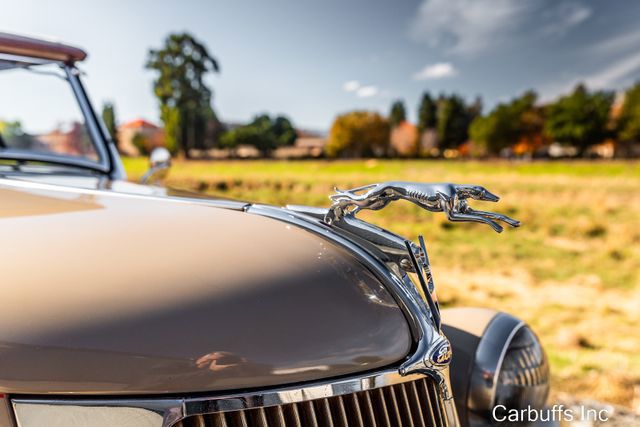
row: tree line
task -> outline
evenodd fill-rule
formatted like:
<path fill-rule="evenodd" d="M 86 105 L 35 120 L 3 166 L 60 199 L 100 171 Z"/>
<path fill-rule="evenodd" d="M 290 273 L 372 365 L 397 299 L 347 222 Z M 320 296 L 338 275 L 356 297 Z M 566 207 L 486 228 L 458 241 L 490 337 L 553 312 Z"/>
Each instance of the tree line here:
<path fill-rule="evenodd" d="M 632 155 L 634 145 L 640 141 L 640 82 L 624 91 L 622 103 L 614 109 L 615 94 L 610 91 L 591 91 L 583 84 L 578 84 L 573 91 L 548 104 L 540 105 L 536 91 L 530 90 L 507 102 L 500 103 L 486 114 L 482 115 L 482 101 L 478 98 L 470 104 L 456 94 L 433 97 L 427 91 L 423 94 L 418 105 L 413 148 L 400 154 L 413 157 L 428 156 L 441 156 L 449 151 L 475 156 L 520 155 L 534 155 L 542 152 L 553 143 L 570 148 L 569 152 L 579 157 L 587 155 L 592 147 L 607 141 L 614 146 L 616 155 L 622 157 Z M 375 112 L 358 111 L 346 113 L 337 117 L 331 128 L 326 152 L 329 157 L 395 156 L 399 154 L 393 142 L 393 131 L 408 121 L 404 101 L 398 100 L 392 104 L 387 118 Z"/>

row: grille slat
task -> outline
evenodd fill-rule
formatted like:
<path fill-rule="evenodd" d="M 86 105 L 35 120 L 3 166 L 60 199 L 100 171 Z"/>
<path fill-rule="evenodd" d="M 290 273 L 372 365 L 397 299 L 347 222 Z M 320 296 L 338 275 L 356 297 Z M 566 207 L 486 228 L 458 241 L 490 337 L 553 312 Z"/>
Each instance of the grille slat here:
<path fill-rule="evenodd" d="M 302 405 L 304 417 L 302 418 L 304 419 L 303 426 L 318 427 L 318 423 L 313 403 L 311 400 L 307 402 L 303 402 Z"/>
<path fill-rule="evenodd" d="M 234 427 L 248 427 L 248 423 L 246 413 L 245 411 L 237 411 L 229 413 L 231 424 Z"/>
<path fill-rule="evenodd" d="M 371 399 L 369 391 L 365 391 L 361 393 L 362 398 L 361 405 L 363 408 L 363 417 L 364 415 L 366 425 L 374 427 L 377 427 L 376 417 L 375 416 Z"/>
<path fill-rule="evenodd" d="M 284 407 L 285 418 L 287 427 L 302 427 L 301 418 L 300 412 L 298 408 L 298 404 L 294 403 Z"/>
<path fill-rule="evenodd" d="M 267 421 L 266 413 L 264 408 L 258 408 L 256 409 L 251 411 L 252 415 L 251 420 L 252 420 L 252 424 L 250 425 L 254 425 L 257 427 L 269 427 L 269 423 Z"/>
<path fill-rule="evenodd" d="M 431 383 L 426 387 L 429 393 L 429 397 L 432 404 L 431 406 L 434 413 L 440 419 L 444 419 L 439 402 L 437 387 L 434 383 Z"/>
<path fill-rule="evenodd" d="M 209 426 L 214 427 L 228 427 L 225 416 L 223 413 L 217 413 L 213 414 L 209 414 Z"/>
<path fill-rule="evenodd" d="M 264 410 L 266 410 L 267 418 L 269 421 L 267 425 L 271 427 L 287 427 L 287 424 L 282 406 L 275 406 L 273 407 L 269 407 Z"/>
<path fill-rule="evenodd" d="M 319 424 L 320 426 L 334 427 L 333 419 L 330 405 L 328 399 L 319 399 L 315 401 L 316 403 L 316 413 L 320 416 Z"/>
<path fill-rule="evenodd" d="M 428 378 L 421 378 L 417 380 L 354 393 L 288 404 L 191 416 L 174 425 L 174 427 L 384 427 L 407 426 L 442 427 L 447 425 L 443 415 L 437 383 Z"/>
<path fill-rule="evenodd" d="M 392 421 L 393 425 L 401 425 L 402 421 L 399 409 L 396 395 L 395 391 L 393 387 L 388 387 L 385 389 L 385 393 L 387 396 L 387 400 L 389 404 L 388 406 L 391 408 L 390 413 L 390 418 Z"/>
<path fill-rule="evenodd" d="M 365 427 L 361 409 L 358 398 L 357 394 L 351 394 L 346 397 L 347 401 L 348 414 L 348 418 L 351 424 L 356 427 Z"/>
<path fill-rule="evenodd" d="M 401 414 L 402 422 L 403 425 L 413 425 L 411 417 L 411 410 L 409 404 L 407 392 L 404 384 L 400 384 L 394 387 L 396 388 L 396 395 L 399 400 L 398 402 Z"/>
<path fill-rule="evenodd" d="M 419 397 L 417 391 L 416 387 L 415 382 L 411 382 L 406 385 L 409 396 L 409 400 L 410 406 L 412 410 L 412 418 L 414 421 L 415 425 L 422 427 L 426 427 L 425 421 L 423 417 L 422 410 L 422 405 Z"/>
<path fill-rule="evenodd" d="M 345 407 L 343 397 L 338 396 L 330 401 L 332 412 L 332 417 L 334 425 L 338 427 L 349 427 L 349 425 Z"/>
<path fill-rule="evenodd" d="M 386 405 L 386 401 L 383 390 L 380 388 L 372 391 L 374 407 L 376 410 L 379 425 L 387 427 L 391 426 L 387 407 Z"/>
<path fill-rule="evenodd" d="M 421 381 L 417 386 L 418 392 L 422 402 L 429 408 L 434 408 L 434 405 L 439 406 L 437 402 L 433 402 L 430 397 L 429 390 L 428 392 L 429 384 L 425 381 Z M 431 409 L 428 414 L 426 421 L 431 425 L 436 425 L 436 417 L 434 413 L 435 409 Z"/>

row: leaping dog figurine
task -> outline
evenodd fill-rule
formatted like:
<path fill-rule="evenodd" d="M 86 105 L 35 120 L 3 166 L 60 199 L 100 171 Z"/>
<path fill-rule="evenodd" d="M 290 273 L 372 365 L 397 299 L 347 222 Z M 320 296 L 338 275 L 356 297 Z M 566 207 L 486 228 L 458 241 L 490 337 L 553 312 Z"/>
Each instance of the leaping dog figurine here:
<path fill-rule="evenodd" d="M 444 212 L 450 221 L 468 221 L 484 223 L 489 225 L 497 232 L 502 232 L 503 228 L 497 221 L 501 221 L 513 227 L 518 227 L 520 222 L 502 214 L 472 209 L 468 204 L 467 199 L 497 202 L 500 198 L 481 186 L 444 183 L 420 183 L 395 181 L 369 185 L 343 191 L 336 188 L 336 194 L 329 196 L 333 203 L 325 217 L 325 222 L 331 224 L 346 215 L 355 214 L 362 209 L 379 210 L 383 208 L 393 201 L 402 199 L 407 200 L 431 212 Z"/>

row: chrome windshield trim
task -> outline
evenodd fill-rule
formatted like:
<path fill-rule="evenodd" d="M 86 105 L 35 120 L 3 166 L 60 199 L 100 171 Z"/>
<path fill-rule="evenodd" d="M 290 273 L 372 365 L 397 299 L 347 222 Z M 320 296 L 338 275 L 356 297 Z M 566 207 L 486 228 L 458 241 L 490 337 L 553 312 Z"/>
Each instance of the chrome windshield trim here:
<path fill-rule="evenodd" d="M 62 61 L 46 59 L 37 58 L 26 56 L 12 54 L 6 53 L 0 53 L 0 61 L 12 62 L 12 63 L 28 65 L 33 65 L 56 64 L 63 65 Z"/>
<path fill-rule="evenodd" d="M 0 54 L 0 62 L 2 60 L 24 65 L 17 65 L 16 68 L 27 68 L 31 65 L 57 64 L 65 75 L 58 76 L 67 81 L 79 107 L 94 148 L 98 157 L 97 161 L 84 158 L 77 158 L 51 153 L 43 153 L 6 149 L 0 150 L 0 159 L 23 161 L 46 162 L 91 170 L 102 174 L 109 173 L 121 174 L 117 161 L 113 158 L 113 154 L 109 149 L 109 144 L 103 133 L 91 104 L 79 78 L 80 73 L 76 67 L 59 61 L 51 60 L 44 60 L 7 54 Z"/>
<path fill-rule="evenodd" d="M 22 426 L 19 415 L 24 408 L 40 405 L 59 408 L 61 406 L 72 408 L 129 408 L 150 411 L 160 415 L 163 421 L 158 427 L 171 427 L 181 420 L 191 416 L 280 405 L 349 394 L 416 380 L 423 377 L 418 374 L 403 376 L 399 374 L 397 368 L 368 375 L 309 384 L 233 394 L 210 395 L 181 398 L 168 398 L 164 397 L 139 399 L 132 398 L 128 399 L 61 397 L 52 398 L 48 397 L 13 397 L 11 401 L 14 411 L 18 416 L 18 423 Z"/>
<path fill-rule="evenodd" d="M 112 171 L 113 160 L 109 151 L 107 142 L 97 121 L 96 116 L 87 94 L 79 78 L 80 72 L 75 66 L 65 65 L 63 68 L 84 117 L 87 128 L 97 152 L 98 156 L 100 160 L 95 163 L 103 172 L 107 173 Z"/>
<path fill-rule="evenodd" d="M 7 148 L 0 151 L 0 160 L 11 160 L 29 162 L 40 162 L 53 164 L 63 166 L 73 167 L 91 171 L 104 173 L 105 169 L 95 162 L 78 157 L 78 158 L 51 153 L 33 152 L 27 152 L 10 148 Z"/>

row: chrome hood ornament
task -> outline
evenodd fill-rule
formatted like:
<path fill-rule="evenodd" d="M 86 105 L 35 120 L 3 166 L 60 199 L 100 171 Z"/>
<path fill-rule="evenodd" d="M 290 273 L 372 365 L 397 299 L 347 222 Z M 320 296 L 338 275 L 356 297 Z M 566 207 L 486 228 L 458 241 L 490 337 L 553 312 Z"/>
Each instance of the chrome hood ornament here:
<path fill-rule="evenodd" d="M 451 359 L 451 345 L 441 330 L 441 319 L 428 257 L 424 240 L 421 235 L 417 245 L 392 233 L 356 219 L 355 215 L 362 209 L 381 210 L 395 200 L 407 200 L 430 212 L 443 212 L 451 222 L 475 222 L 487 224 L 497 232 L 503 232 L 502 222 L 512 227 L 520 227 L 520 222 L 503 214 L 472 209 L 469 205 L 469 199 L 494 202 L 499 201 L 499 197 L 481 186 L 449 183 L 421 183 L 392 181 L 368 185 L 348 190 L 336 189 L 336 193 L 330 196 L 333 205 L 324 213 L 324 222 L 338 229 L 346 230 L 376 245 L 404 271 L 415 273 L 424 298 L 414 295 L 411 306 L 421 325 L 421 331 L 416 348 L 413 353 L 400 367 L 399 372 L 403 375 L 419 372 L 444 380 L 445 376 L 439 373 L 446 370 Z M 408 289 L 417 286 L 404 274 L 403 280 Z M 401 241 L 403 246 L 400 257 L 398 251 Z"/>
<path fill-rule="evenodd" d="M 368 185 L 348 190 L 342 190 L 336 189 L 336 194 L 331 195 L 332 204 L 324 219 L 326 223 L 331 224 L 341 220 L 347 215 L 354 215 L 362 209 L 378 210 L 382 209 L 392 202 L 401 199 L 409 201 L 430 212 L 444 212 L 449 220 L 455 222 L 466 221 L 484 223 L 489 225 L 497 232 L 502 232 L 504 227 L 496 221 L 501 221 L 513 227 L 518 227 L 520 222 L 502 214 L 491 212 L 476 210 L 468 206 L 468 199 L 497 202 L 500 198 L 481 186 L 446 183 L 421 183 L 393 181 Z"/>
<path fill-rule="evenodd" d="M 329 209 L 290 205 L 287 210 L 309 216 L 331 227 L 336 233 L 359 245 L 388 267 L 390 276 L 396 277 L 400 284 L 400 289 L 394 288 L 406 313 L 416 327 L 414 334 L 416 345 L 412 352 L 397 370 L 403 376 L 418 373 L 430 376 L 439 382 L 445 403 L 445 409 L 452 419 L 458 420 L 453 405 L 448 370 L 452 355 L 451 344 L 441 330 L 441 318 L 428 256 L 424 239 L 420 235 L 419 244 L 413 243 L 403 237 L 357 218 L 356 214 L 363 209 L 380 210 L 395 200 L 407 200 L 430 212 L 444 212 L 450 221 L 458 222 L 465 221 L 488 224 L 497 232 L 503 232 L 503 226 L 498 221 L 513 227 L 520 227 L 520 222 L 505 215 L 471 208 L 468 203 L 468 199 L 497 202 L 500 198 L 481 186 L 446 183 L 418 183 L 394 181 L 368 185 L 348 190 L 336 189 L 336 193 L 330 196 L 332 203 Z M 415 273 L 418 283 L 414 282 L 407 273 Z"/>

